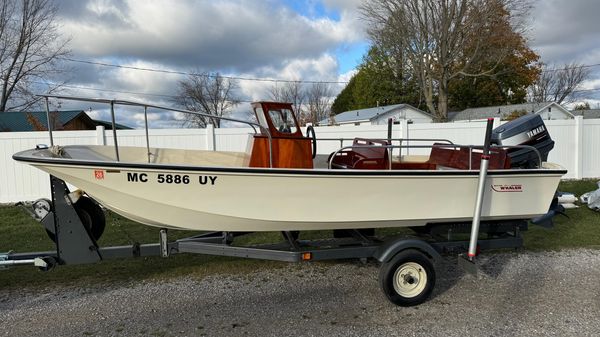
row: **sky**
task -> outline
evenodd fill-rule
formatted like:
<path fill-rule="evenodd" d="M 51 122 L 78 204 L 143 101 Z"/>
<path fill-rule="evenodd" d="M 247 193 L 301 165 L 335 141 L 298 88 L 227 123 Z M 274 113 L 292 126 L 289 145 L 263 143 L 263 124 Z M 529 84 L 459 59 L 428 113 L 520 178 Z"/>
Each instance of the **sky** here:
<path fill-rule="evenodd" d="M 249 101 L 268 99 L 268 89 L 277 84 L 272 79 L 342 82 L 331 86 L 336 95 L 353 74 L 369 46 L 365 25 L 358 12 L 359 0 L 205 0 L 57 0 L 59 32 L 70 39 L 71 60 L 65 62 L 69 71 L 63 75 L 67 81 L 63 94 L 142 101 L 162 105 L 173 105 L 170 96 L 176 94 L 178 83 L 186 77 L 180 74 L 130 69 L 141 68 L 172 72 L 218 72 L 222 75 L 256 79 L 270 79 L 266 81 L 239 80 L 237 93 L 243 101 L 234 112 L 239 115 L 250 109 Z M 527 39 L 545 63 L 559 65 L 574 61 L 591 65 L 600 63 L 600 26 L 596 15 L 600 10 L 600 0 L 538 0 L 532 14 Z M 98 106 L 75 105 L 63 101 L 60 108 L 83 108 L 95 118 L 109 120 L 108 111 Z M 117 122 L 136 127 L 143 126 L 143 113 L 117 117 Z M 590 67 L 593 76 L 584 84 L 583 89 L 600 88 L 600 67 Z M 158 127 L 171 125 L 168 114 L 151 114 L 151 126 Z M 582 96 L 594 106 L 600 102 L 600 91 L 589 90 Z"/>

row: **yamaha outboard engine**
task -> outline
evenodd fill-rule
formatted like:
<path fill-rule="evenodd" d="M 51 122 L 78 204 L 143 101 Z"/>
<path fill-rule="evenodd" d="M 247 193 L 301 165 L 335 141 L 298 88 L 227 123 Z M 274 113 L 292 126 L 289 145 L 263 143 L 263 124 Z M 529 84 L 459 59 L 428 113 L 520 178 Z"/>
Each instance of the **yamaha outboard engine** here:
<path fill-rule="evenodd" d="M 492 144 L 509 146 L 520 145 L 526 145 L 534 147 L 539 151 L 542 161 L 547 161 L 548 153 L 554 148 L 554 142 L 551 138 L 540 115 L 534 114 L 529 114 L 508 122 L 493 130 L 492 136 L 491 140 Z M 537 154 L 534 150 L 527 148 L 516 148 L 514 149 L 507 149 L 507 153 L 511 160 L 511 167 L 516 168 L 538 168 L 539 158 Z"/>

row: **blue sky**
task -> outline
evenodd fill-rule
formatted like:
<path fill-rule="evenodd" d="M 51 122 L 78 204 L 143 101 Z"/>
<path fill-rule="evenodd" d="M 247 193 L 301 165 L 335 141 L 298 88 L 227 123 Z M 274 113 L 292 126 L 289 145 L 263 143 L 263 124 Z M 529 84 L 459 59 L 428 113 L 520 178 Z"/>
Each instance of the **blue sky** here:
<path fill-rule="evenodd" d="M 284 4 L 300 15 L 313 19 L 325 18 L 336 21 L 341 21 L 341 16 L 340 9 L 327 7 L 322 1 L 310 0 L 303 1 L 283 0 Z M 336 47 L 334 53 L 339 64 L 339 73 L 346 73 L 356 68 L 362 59 L 369 47 L 369 42 L 365 39 L 362 41 L 344 44 Z"/>
<path fill-rule="evenodd" d="M 299 14 L 311 18 L 321 18 L 325 17 L 334 20 L 339 21 L 341 16 L 339 9 L 326 7 L 322 1 L 309 0 L 301 1 L 287 0 L 283 0 L 284 4 Z"/>

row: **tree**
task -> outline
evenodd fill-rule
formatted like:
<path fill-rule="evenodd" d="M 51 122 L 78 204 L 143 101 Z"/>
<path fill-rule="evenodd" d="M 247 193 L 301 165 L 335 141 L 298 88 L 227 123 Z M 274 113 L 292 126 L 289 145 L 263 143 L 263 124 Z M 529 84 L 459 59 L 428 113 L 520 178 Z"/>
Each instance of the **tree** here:
<path fill-rule="evenodd" d="M 497 39 L 492 40 L 485 46 L 480 47 L 491 49 L 499 48 L 503 45 L 509 45 L 514 47 L 512 52 L 495 65 L 494 73 L 476 77 L 459 75 L 449 84 L 449 108 L 455 110 L 461 110 L 472 107 L 480 107 L 524 103 L 527 99 L 527 90 L 539 77 L 541 70 L 539 63 L 539 55 L 529 48 L 524 38 L 510 29 L 508 22 L 504 21 L 495 25 L 498 31 L 503 30 L 502 34 L 497 34 Z M 486 59 L 481 59 L 476 63 L 472 63 L 471 68 L 481 72 L 494 66 Z"/>
<path fill-rule="evenodd" d="M 584 103 L 580 103 L 576 105 L 575 104 L 574 110 L 590 110 L 591 108 L 588 102 L 582 102 Z"/>
<path fill-rule="evenodd" d="M 356 77 L 356 87 L 353 93 L 355 103 L 352 109 L 358 109 L 367 108 L 384 105 L 407 103 L 418 107 L 420 98 L 418 94 L 418 88 L 406 68 L 403 58 L 398 53 L 387 51 L 383 48 L 379 46 L 372 46 L 359 67 L 359 71 Z"/>
<path fill-rule="evenodd" d="M 50 0 L 2 0 L 0 6 L 0 111 L 17 110 L 24 110 L 30 107 L 40 99 L 34 95 L 32 88 L 39 83 L 49 83 L 51 76 L 63 71 L 57 65 L 59 59 L 69 53 L 66 46 L 68 42 L 59 36 L 55 20 L 57 8 Z M 56 90 L 62 83 L 49 85 L 48 92 Z"/>
<path fill-rule="evenodd" d="M 443 121 L 447 119 L 449 89 L 451 82 L 460 76 L 479 77 L 494 74 L 499 63 L 507 57 L 515 47 L 511 45 L 500 45 L 496 48 L 484 48 L 488 42 L 499 38 L 498 34 L 505 32 L 497 29 L 499 23 L 507 22 L 512 31 L 518 32 L 524 21 L 516 19 L 526 13 L 530 7 L 528 1 L 506 0 L 370 0 L 360 7 L 363 18 L 369 23 L 368 34 L 375 43 L 391 49 L 400 51 L 418 84 L 428 110 L 435 115 L 437 120 Z M 473 65 L 485 65 L 479 60 L 486 60 L 487 66 L 483 68 L 477 68 Z"/>
<path fill-rule="evenodd" d="M 502 120 L 511 121 L 520 117 L 524 116 L 528 114 L 527 110 L 523 109 L 519 109 L 521 110 L 515 110 L 511 112 L 505 117 Z"/>
<path fill-rule="evenodd" d="M 402 58 L 389 52 L 384 51 L 380 46 L 372 46 L 358 68 L 357 72 L 351 79 L 347 85 L 336 98 L 332 107 L 332 112 L 337 114 L 345 111 L 359 109 L 374 107 L 380 105 L 385 105 L 407 103 L 416 107 L 420 107 L 420 97 L 416 81 L 410 76 L 410 72 L 406 71 Z"/>
<path fill-rule="evenodd" d="M 355 103 L 353 94 L 356 89 L 356 80 L 358 73 L 353 75 L 346 86 L 342 90 L 334 100 L 331 109 L 331 114 L 336 115 L 334 114 L 339 114 L 346 111 L 352 110 L 352 107 L 355 106 Z"/>
<path fill-rule="evenodd" d="M 179 82 L 179 86 L 178 93 L 175 99 L 175 102 L 187 110 L 203 113 L 212 116 L 220 117 L 227 116 L 233 108 L 240 102 L 235 93 L 238 84 L 233 80 L 222 77 L 219 73 L 212 74 L 206 73 L 188 75 L 188 78 Z M 221 119 L 191 114 L 185 114 L 186 121 L 190 126 L 203 128 L 212 123 L 217 128 L 221 126 Z"/>
<path fill-rule="evenodd" d="M 309 114 L 309 121 L 315 125 L 322 120 L 328 117 L 329 110 L 331 98 L 331 88 L 329 84 L 321 82 L 316 82 L 311 85 L 307 90 L 306 94 L 308 103 L 307 106 Z"/>
<path fill-rule="evenodd" d="M 306 97 L 306 92 L 301 81 L 290 81 L 281 83 L 277 82 L 270 88 L 269 95 L 272 100 L 279 102 L 291 103 L 295 113 L 301 124 L 305 124 L 307 118 L 304 115 L 304 109 L 303 109 Z"/>
<path fill-rule="evenodd" d="M 564 101 L 570 102 L 575 99 L 577 90 L 585 80 L 589 78 L 590 73 L 589 68 L 575 62 L 565 64 L 559 68 L 550 69 L 544 63 L 542 66 L 542 72 L 539 78 L 531 87 L 531 100 L 534 102 L 546 102 L 551 101 L 560 104 Z"/>

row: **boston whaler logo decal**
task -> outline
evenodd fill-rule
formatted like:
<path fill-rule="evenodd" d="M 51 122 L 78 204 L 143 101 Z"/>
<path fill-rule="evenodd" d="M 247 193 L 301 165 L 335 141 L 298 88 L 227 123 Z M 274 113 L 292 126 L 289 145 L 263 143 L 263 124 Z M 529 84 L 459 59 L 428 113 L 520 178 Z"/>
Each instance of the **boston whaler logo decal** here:
<path fill-rule="evenodd" d="M 494 191 L 499 192 L 523 192 L 523 186 L 520 184 L 499 184 L 495 185 L 491 185 L 491 187 Z"/>

